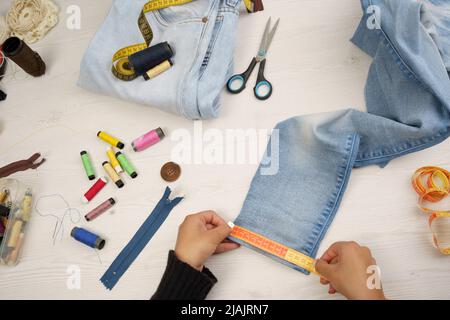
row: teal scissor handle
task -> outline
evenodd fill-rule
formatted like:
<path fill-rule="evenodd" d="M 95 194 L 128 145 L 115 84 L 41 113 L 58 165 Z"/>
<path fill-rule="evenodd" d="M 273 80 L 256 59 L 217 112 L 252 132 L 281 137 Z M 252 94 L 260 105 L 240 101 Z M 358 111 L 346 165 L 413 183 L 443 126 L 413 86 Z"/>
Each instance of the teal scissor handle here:
<path fill-rule="evenodd" d="M 243 73 L 234 75 L 228 80 L 227 85 L 227 89 L 230 93 L 234 94 L 238 94 L 242 92 L 246 87 L 246 84 L 249 78 L 255 67 L 258 62 L 256 58 L 253 58 L 253 59 L 247 70 Z"/>
<path fill-rule="evenodd" d="M 265 78 L 264 74 L 266 62 L 266 59 L 263 59 L 260 63 L 260 67 L 259 69 L 258 76 L 256 84 L 254 88 L 254 93 L 256 98 L 260 100 L 267 100 L 271 96 L 273 91 L 273 87 L 271 83 Z"/>

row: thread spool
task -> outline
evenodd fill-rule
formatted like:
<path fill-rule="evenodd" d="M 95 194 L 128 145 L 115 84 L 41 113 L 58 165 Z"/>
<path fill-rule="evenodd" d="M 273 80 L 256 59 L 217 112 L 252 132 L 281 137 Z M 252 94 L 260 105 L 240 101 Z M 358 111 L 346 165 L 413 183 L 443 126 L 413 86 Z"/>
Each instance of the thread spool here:
<path fill-rule="evenodd" d="M 173 56 L 173 50 L 167 42 L 163 42 L 147 48 L 143 50 L 133 54 L 129 56 L 129 61 L 130 65 L 134 70 L 136 75 L 140 76 L 144 74 L 149 70 L 169 59 Z"/>
<path fill-rule="evenodd" d="M 99 216 L 104 213 L 116 204 L 115 200 L 112 198 L 110 198 L 92 210 L 87 214 L 86 213 L 85 218 L 87 221 L 91 221 L 93 220 Z"/>
<path fill-rule="evenodd" d="M 8 217 L 10 212 L 10 206 L 6 205 L 0 204 L 0 216 L 3 217 Z"/>
<path fill-rule="evenodd" d="M 6 57 L 10 58 L 13 61 L 26 72 L 31 75 L 35 77 L 41 76 L 45 73 L 46 67 L 44 62 L 37 52 L 33 51 L 24 41 L 16 37 L 10 37 L 3 43 L 2 49 Z"/>
<path fill-rule="evenodd" d="M 107 155 L 109 159 L 110 164 L 112 165 L 115 171 L 119 174 L 124 172 L 120 164 L 115 155 L 115 153 L 112 147 L 108 147 L 110 148 L 107 148 Z"/>
<path fill-rule="evenodd" d="M 22 247 L 24 239 L 24 232 L 20 233 L 16 246 L 10 253 L 7 257 L 6 260 L 6 261 L 8 265 L 13 265 L 17 264 L 18 258 L 19 253 Z"/>
<path fill-rule="evenodd" d="M 166 136 L 161 128 L 157 128 L 157 129 L 152 130 L 141 136 L 135 139 L 131 144 L 134 151 L 138 152 L 142 151 L 155 144 L 161 140 Z"/>
<path fill-rule="evenodd" d="M 71 232 L 71 236 L 76 240 L 92 248 L 100 250 L 103 249 L 106 241 L 99 236 L 87 230 L 82 228 L 74 227 Z"/>
<path fill-rule="evenodd" d="M 135 179 L 138 175 L 134 167 L 128 160 L 125 156 L 125 155 L 120 152 L 118 152 L 117 151 L 116 156 L 121 166 L 128 175 L 130 175 L 131 178 Z"/>
<path fill-rule="evenodd" d="M 0 192 L 0 204 L 1 204 L 5 203 L 8 197 L 10 192 L 9 189 L 4 189 L 4 190 Z"/>
<path fill-rule="evenodd" d="M 30 220 L 30 216 L 32 205 L 32 194 L 31 190 L 28 189 L 26 192 L 22 202 L 22 214 L 21 218 L 24 222 L 28 222 Z"/>
<path fill-rule="evenodd" d="M 82 199 L 83 202 L 86 203 L 90 202 L 104 187 L 107 183 L 108 181 L 107 177 L 102 177 L 98 179 L 94 184 L 84 195 Z"/>
<path fill-rule="evenodd" d="M 116 147 L 120 149 L 123 149 L 125 145 L 124 143 L 123 143 L 118 139 L 112 136 L 105 132 L 101 131 L 100 130 L 97 134 L 97 135 L 99 138 L 107 143 L 108 143 L 114 147 Z"/>
<path fill-rule="evenodd" d="M 87 151 L 81 151 L 80 153 L 84 169 L 89 180 L 94 180 L 95 178 L 95 173 L 94 168 L 91 161 Z"/>
<path fill-rule="evenodd" d="M 152 79 L 156 77 L 164 72 L 168 70 L 173 66 L 173 62 L 170 59 L 165 61 L 160 64 L 149 70 L 145 73 L 143 74 L 143 78 L 147 81 Z"/>
<path fill-rule="evenodd" d="M 103 166 L 104 169 L 113 182 L 115 183 L 118 188 L 122 188 L 124 186 L 124 182 L 123 182 L 118 174 L 109 162 L 103 162 L 102 166 Z"/>
<path fill-rule="evenodd" d="M 23 223 L 24 222 L 20 220 L 16 220 L 14 223 L 14 224 L 10 233 L 7 245 L 10 248 L 15 248 L 18 242 L 20 234 L 21 234 Z"/>

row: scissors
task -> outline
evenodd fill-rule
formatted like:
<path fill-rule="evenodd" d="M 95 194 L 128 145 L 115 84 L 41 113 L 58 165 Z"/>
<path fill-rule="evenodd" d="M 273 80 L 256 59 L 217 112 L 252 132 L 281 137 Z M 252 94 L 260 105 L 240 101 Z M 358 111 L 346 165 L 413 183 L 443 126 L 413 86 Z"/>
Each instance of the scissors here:
<path fill-rule="evenodd" d="M 234 75 L 227 81 L 227 90 L 233 94 L 239 94 L 246 88 L 246 84 L 256 65 L 260 62 L 260 65 L 257 80 L 254 90 L 255 97 L 260 100 L 267 100 L 272 95 L 273 89 L 272 84 L 265 78 L 264 74 L 267 52 L 271 44 L 278 27 L 280 19 L 277 20 L 272 30 L 270 29 L 271 25 L 271 18 L 268 19 L 258 53 L 253 59 L 249 67 L 244 73 Z"/>

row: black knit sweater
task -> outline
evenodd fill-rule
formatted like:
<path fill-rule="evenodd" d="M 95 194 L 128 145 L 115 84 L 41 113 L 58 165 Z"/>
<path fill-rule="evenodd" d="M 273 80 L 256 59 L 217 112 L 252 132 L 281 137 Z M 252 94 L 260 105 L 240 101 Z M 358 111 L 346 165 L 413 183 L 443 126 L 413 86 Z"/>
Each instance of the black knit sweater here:
<path fill-rule="evenodd" d="M 167 267 L 157 290 L 151 299 L 154 300 L 203 300 L 217 281 L 216 277 L 205 267 L 201 272 L 193 268 L 187 264 L 179 260 L 173 251 L 169 252 Z"/>

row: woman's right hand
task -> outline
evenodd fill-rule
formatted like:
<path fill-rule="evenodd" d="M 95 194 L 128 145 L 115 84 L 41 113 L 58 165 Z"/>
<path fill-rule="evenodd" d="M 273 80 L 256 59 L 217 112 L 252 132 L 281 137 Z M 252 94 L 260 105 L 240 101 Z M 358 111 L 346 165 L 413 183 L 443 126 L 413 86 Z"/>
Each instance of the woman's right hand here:
<path fill-rule="evenodd" d="M 324 285 L 329 285 L 329 293 L 333 294 L 337 292 L 352 300 L 376 300 L 385 299 L 383 291 L 381 287 L 381 281 L 378 288 L 369 288 L 368 278 L 373 275 L 373 269 L 371 272 L 367 269 L 372 266 L 376 266 L 376 262 L 368 248 L 361 246 L 355 242 L 337 242 L 330 247 L 316 263 L 316 270 L 321 276 L 320 282 Z"/>

